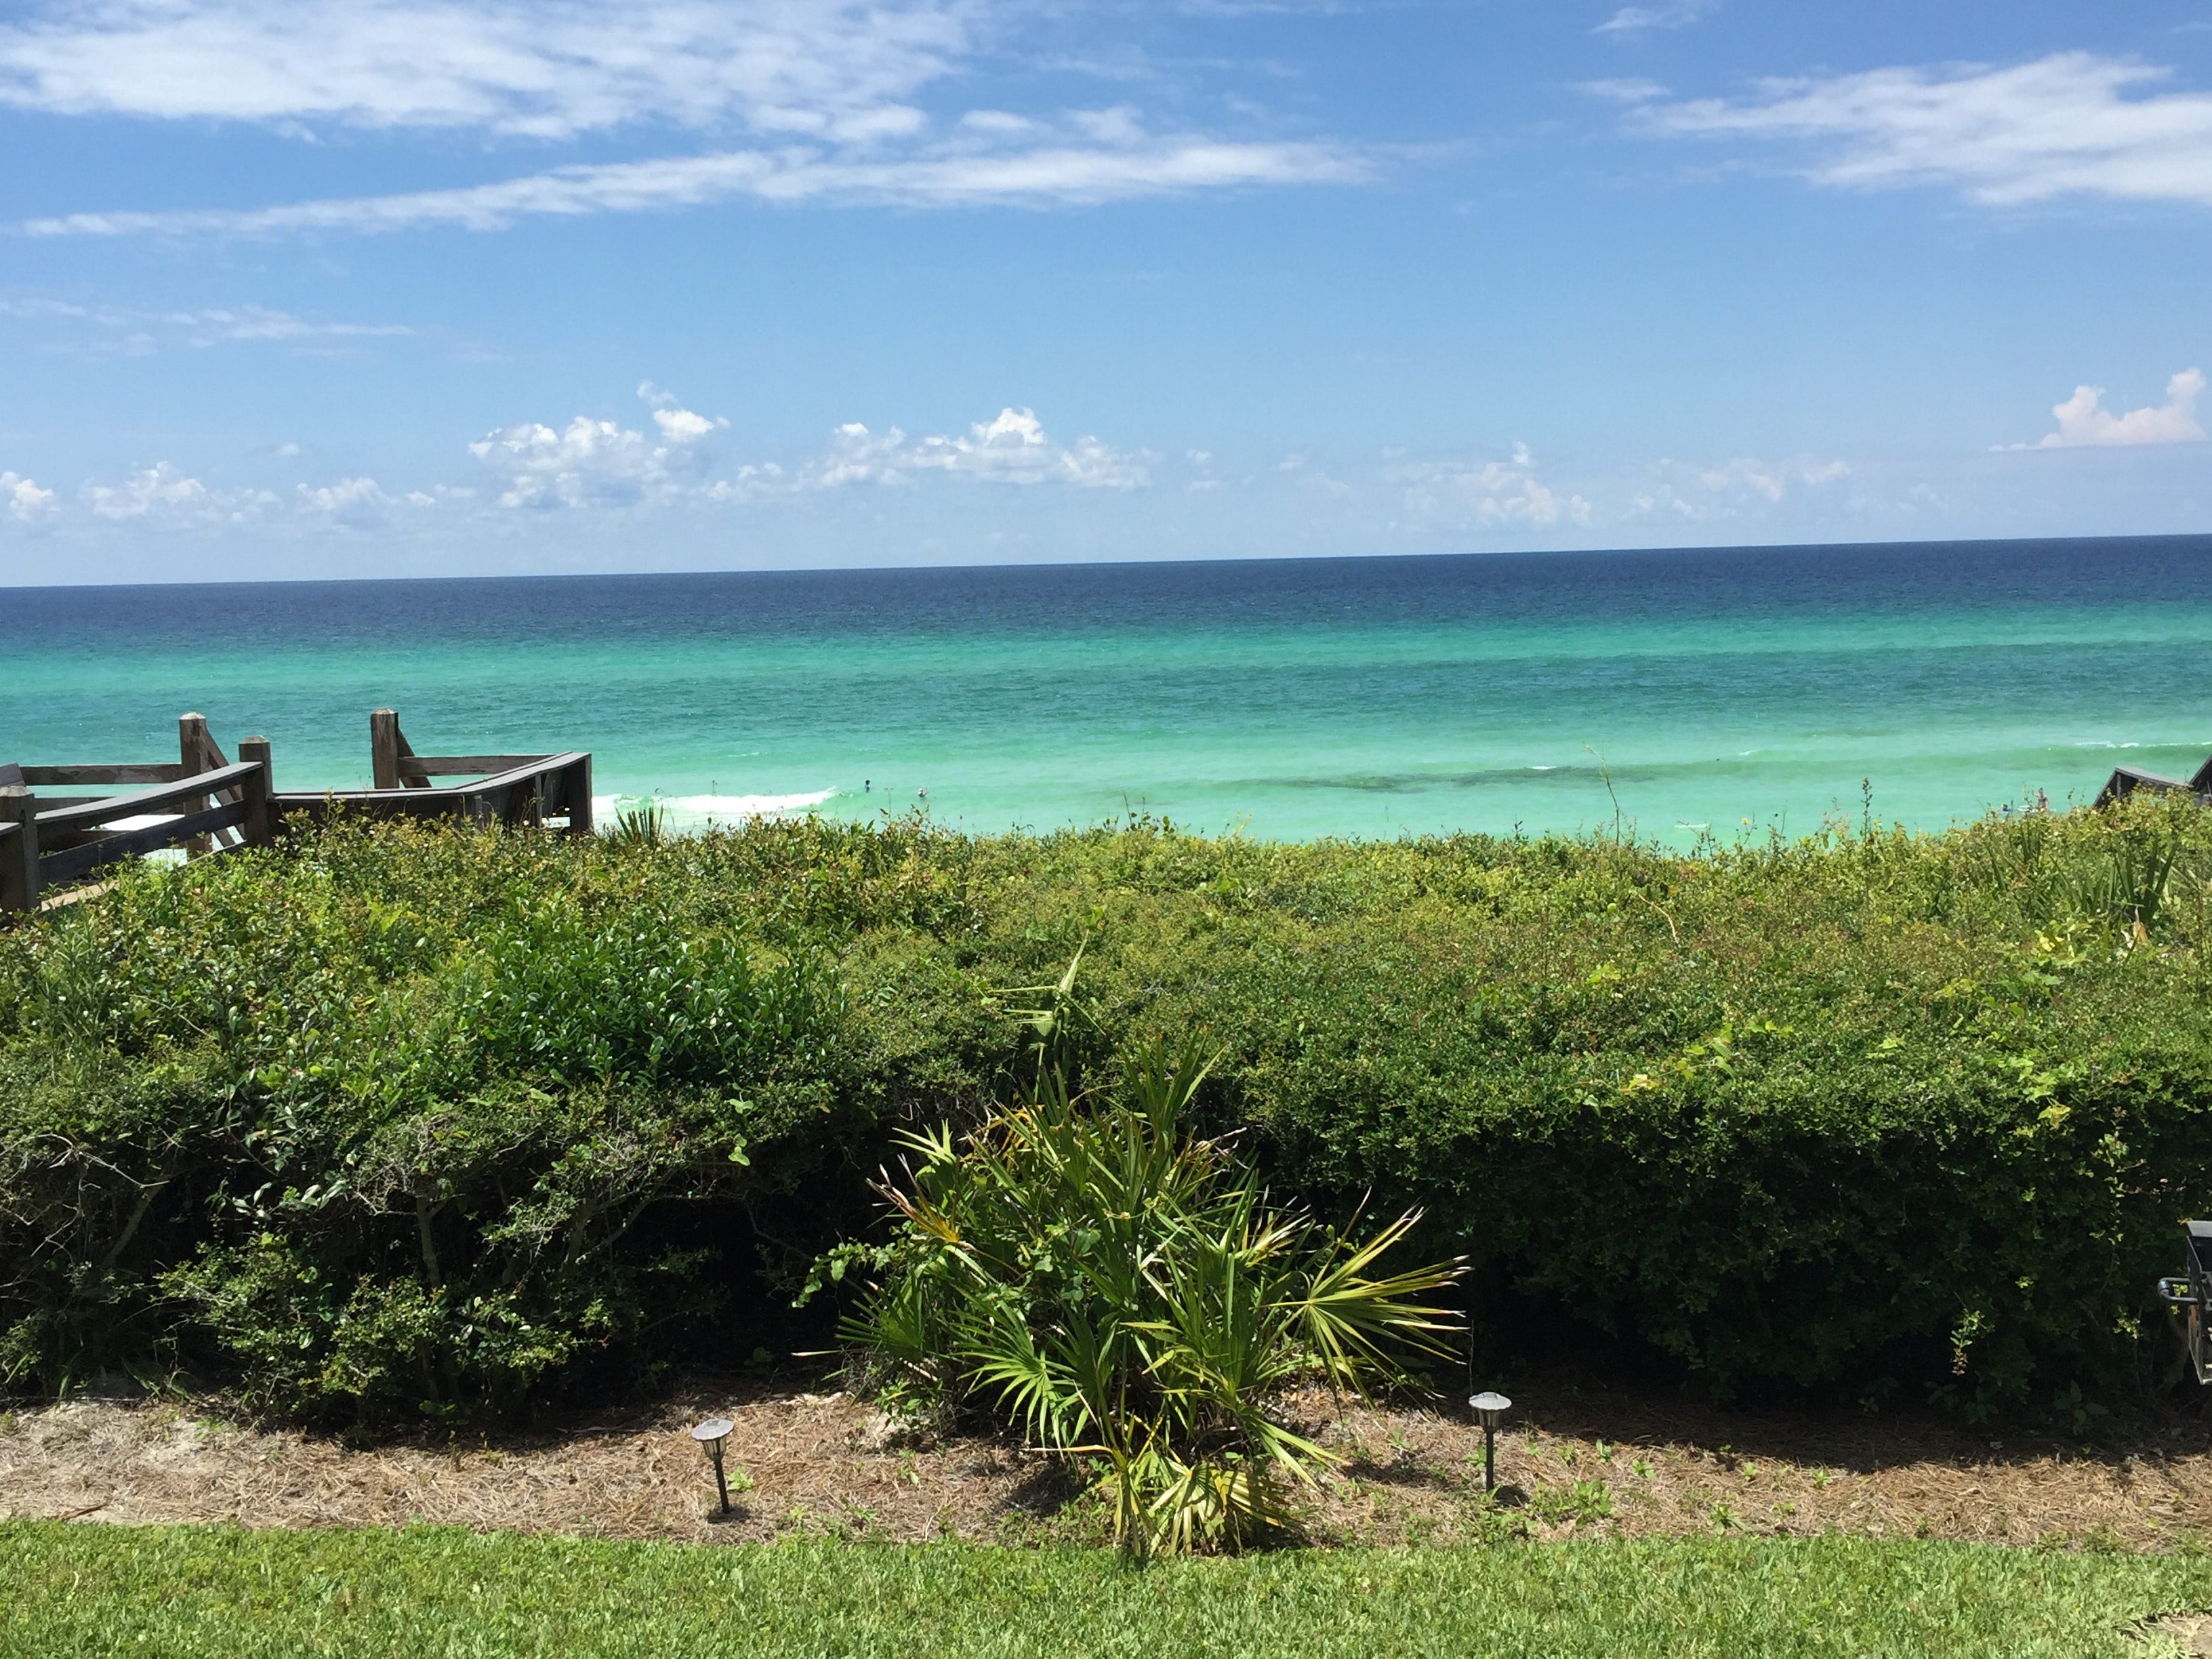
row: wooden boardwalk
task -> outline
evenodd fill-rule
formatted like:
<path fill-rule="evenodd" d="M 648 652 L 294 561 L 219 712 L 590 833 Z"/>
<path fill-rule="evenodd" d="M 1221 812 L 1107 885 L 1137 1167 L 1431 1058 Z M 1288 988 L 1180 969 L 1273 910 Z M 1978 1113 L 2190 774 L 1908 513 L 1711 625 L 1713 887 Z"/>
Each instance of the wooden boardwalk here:
<path fill-rule="evenodd" d="M 2212 758 L 2209 758 L 2188 780 L 2173 779 L 2124 766 L 2115 769 L 2093 803 L 2100 809 L 2140 790 L 2160 793 L 2185 793 L 2193 796 L 2200 805 L 2212 805 Z"/>
<path fill-rule="evenodd" d="M 50 905 L 108 866 L 163 849 L 182 849 L 189 858 L 273 842 L 290 823 L 316 823 L 340 811 L 380 817 L 458 818 L 470 823 L 537 828 L 560 819 L 570 835 L 592 833 L 591 755 L 587 754 L 417 756 L 405 740 L 395 713 L 387 708 L 370 714 L 373 788 L 283 793 L 275 789 L 270 745 L 264 737 L 244 738 L 235 763 L 224 757 L 198 713 L 180 716 L 178 762 L 28 765 L 0 763 L 0 910 L 29 911 Z M 110 787 L 100 794 L 40 795 L 40 787 Z M 434 778 L 468 778 L 474 781 L 434 786 Z M 149 786 L 128 793 L 112 793 L 117 785 Z"/>

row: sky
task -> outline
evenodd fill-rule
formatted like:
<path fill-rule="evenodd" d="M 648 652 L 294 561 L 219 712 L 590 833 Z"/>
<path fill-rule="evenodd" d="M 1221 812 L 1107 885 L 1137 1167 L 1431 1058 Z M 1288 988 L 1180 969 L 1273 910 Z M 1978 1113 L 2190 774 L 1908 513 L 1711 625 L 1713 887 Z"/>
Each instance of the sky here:
<path fill-rule="evenodd" d="M 1816 4 L 1719 0 L 0 0 L 0 585 L 1330 555 L 2212 531 L 2212 0 Z"/>

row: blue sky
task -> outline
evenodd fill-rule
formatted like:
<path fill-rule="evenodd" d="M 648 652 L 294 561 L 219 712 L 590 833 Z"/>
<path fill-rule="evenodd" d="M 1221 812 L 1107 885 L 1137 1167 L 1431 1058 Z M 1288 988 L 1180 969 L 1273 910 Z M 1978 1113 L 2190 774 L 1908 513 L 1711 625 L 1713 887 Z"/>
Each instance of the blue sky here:
<path fill-rule="evenodd" d="M 1 5 L 0 583 L 1189 557 L 2212 530 L 2212 0 L 1832 5 L 1602 0 L 58 0 Z"/>

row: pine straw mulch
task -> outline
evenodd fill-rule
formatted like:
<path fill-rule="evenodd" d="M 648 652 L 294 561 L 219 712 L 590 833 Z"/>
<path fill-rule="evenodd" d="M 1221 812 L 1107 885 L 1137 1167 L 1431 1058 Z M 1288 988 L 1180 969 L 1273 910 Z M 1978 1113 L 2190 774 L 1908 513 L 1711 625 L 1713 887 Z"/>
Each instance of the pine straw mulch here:
<path fill-rule="evenodd" d="M 907 1541 L 947 1536 L 1015 1542 L 1097 1537 L 1099 1516 L 1066 1474 L 1007 1438 L 933 1437 L 903 1427 L 848 1395 L 727 1380 L 686 1386 L 662 1402 L 574 1418 L 527 1435 L 365 1443 L 252 1425 L 216 1401 L 76 1401 L 0 1414 L 0 1518 L 41 1516 L 119 1522 L 234 1521 L 253 1526 L 394 1525 L 416 1522 L 617 1538 L 732 1540 L 807 1532 Z M 1513 1536 L 1849 1533 L 2127 1550 L 2168 1548 L 2212 1533 L 2212 1431 L 2196 1410 L 2137 1424 L 2096 1445 L 2046 1430 L 1974 1432 L 1927 1418 L 1734 1413 L 1678 1398 L 1538 1378 L 1519 1387 L 1520 1404 L 1498 1444 L 1501 1503 L 1482 1496 L 1480 1434 L 1460 1413 L 1338 1407 L 1320 1395 L 1291 1401 L 1291 1415 L 1348 1461 L 1304 1506 L 1310 1534 L 1323 1543 L 1443 1543 Z M 716 1514 L 711 1474 L 687 1426 L 712 1413 L 730 1416 L 734 1515 Z"/>

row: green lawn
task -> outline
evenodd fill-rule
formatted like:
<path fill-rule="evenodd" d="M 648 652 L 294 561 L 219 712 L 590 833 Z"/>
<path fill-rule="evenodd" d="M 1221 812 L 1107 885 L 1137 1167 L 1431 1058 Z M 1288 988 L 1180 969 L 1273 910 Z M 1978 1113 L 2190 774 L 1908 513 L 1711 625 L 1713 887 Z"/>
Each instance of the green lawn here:
<path fill-rule="evenodd" d="M 1304 1553 L 1129 1569 L 1103 1552 L 821 1544 L 711 1548 L 474 1534 L 457 1530 L 289 1532 L 198 1528 L 0 1523 L 0 1652 L 11 1656 L 1280 1656 L 1523 1655 L 1552 1659 L 1760 1655 L 2149 1656 L 2124 1629 L 2156 1613 L 2212 1606 L 2212 1559 L 2024 1553 L 1942 1543 L 1855 1539 L 1651 1540 L 1437 1551 Z"/>

